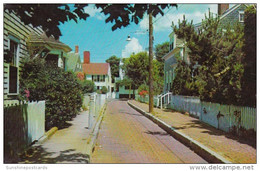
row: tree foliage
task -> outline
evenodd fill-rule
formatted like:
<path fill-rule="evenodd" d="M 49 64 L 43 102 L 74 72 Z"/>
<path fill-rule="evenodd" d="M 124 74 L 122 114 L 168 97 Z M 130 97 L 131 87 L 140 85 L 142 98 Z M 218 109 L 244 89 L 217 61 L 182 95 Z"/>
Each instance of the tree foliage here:
<path fill-rule="evenodd" d="M 66 4 L 4 4 L 4 9 L 14 13 L 18 16 L 20 17 L 21 21 L 25 23 L 27 25 L 32 24 L 33 27 L 37 27 L 41 26 L 41 27 L 48 37 L 49 36 L 53 35 L 57 40 L 61 34 L 59 27 L 58 27 L 60 23 L 63 23 L 68 21 L 73 20 L 76 22 L 80 19 L 86 20 L 89 15 L 84 11 L 84 7 L 88 5 L 86 4 L 75 4 L 74 6 Z"/>
<path fill-rule="evenodd" d="M 119 77 L 119 68 L 120 58 L 119 58 L 114 55 L 112 56 L 105 61 L 110 64 L 111 72 L 111 76 L 113 80 L 115 77 Z"/>
<path fill-rule="evenodd" d="M 148 78 L 149 72 L 148 74 L 149 66 L 149 57 L 147 53 L 148 52 L 140 52 L 136 54 L 132 54 L 129 58 L 125 58 L 124 60 L 124 64 L 122 67 L 127 77 L 132 80 L 135 87 L 138 87 L 143 84 L 148 84 Z M 160 64 L 157 60 L 153 60 L 153 68 L 154 86 L 154 90 L 155 94 L 157 94 L 161 93 L 163 85 L 163 77 L 160 76 L 160 72 L 159 68 Z"/>
<path fill-rule="evenodd" d="M 89 16 L 88 11 L 85 11 L 85 7 L 89 4 L 76 4 L 72 5 L 64 4 L 4 4 L 4 9 L 14 13 L 22 19 L 20 20 L 27 25 L 31 23 L 33 27 L 42 27 L 43 31 L 49 36 L 53 35 L 57 40 L 61 34 L 59 27 L 59 24 L 73 20 L 76 22 L 80 19 L 86 20 Z M 95 7 L 102 9 L 101 13 L 105 14 L 107 17 L 105 21 L 106 23 L 110 22 L 113 23 L 112 29 L 113 31 L 119 28 L 128 26 L 133 21 L 136 25 L 143 19 L 145 12 L 149 13 L 151 12 L 154 17 L 159 14 L 164 15 L 163 10 L 172 6 L 178 7 L 176 4 L 96 4 Z"/>
<path fill-rule="evenodd" d="M 244 29 L 245 43 L 243 47 L 243 50 L 245 54 L 245 58 L 243 59 L 244 69 L 244 74 L 243 78 L 242 87 L 244 91 L 242 96 L 244 100 L 244 104 L 248 106 L 256 106 L 256 6 L 249 6 L 245 11 L 245 19 L 244 21 L 245 27 Z"/>
<path fill-rule="evenodd" d="M 95 91 L 95 85 L 93 81 L 87 80 L 83 80 L 81 81 L 80 81 L 82 88 L 82 90 L 84 94 L 87 93 L 91 93 Z"/>
<path fill-rule="evenodd" d="M 164 62 L 162 58 L 162 57 L 168 53 L 169 53 L 169 42 L 168 41 L 161 44 L 157 44 L 155 47 L 155 54 L 157 61 L 162 62 Z"/>
<path fill-rule="evenodd" d="M 164 15 L 164 14 L 163 10 L 170 7 L 170 6 L 174 6 L 177 7 L 177 5 L 175 4 L 96 4 L 96 7 L 102 9 L 101 13 L 103 13 L 107 16 L 108 14 L 108 16 L 105 21 L 106 23 L 110 22 L 115 24 L 111 27 L 113 31 L 119 28 L 128 26 L 132 21 L 133 23 L 137 24 L 142 20 L 146 12 L 147 14 L 152 13 L 153 17 L 155 17 L 159 14 Z"/>
<path fill-rule="evenodd" d="M 159 69 L 159 73 L 161 77 L 164 77 L 164 60 L 161 58 L 168 53 L 169 53 L 169 42 L 165 42 L 161 44 L 157 44 L 155 47 L 155 54 L 156 58 L 159 63 L 158 62 L 159 67 L 158 65 Z"/>
<path fill-rule="evenodd" d="M 206 17 L 198 31 L 195 30 L 191 22 L 187 22 L 184 17 L 183 21 L 178 23 L 178 27 L 174 26 L 174 30 L 178 37 L 186 41 L 186 45 L 189 49 L 190 64 L 185 66 L 181 60 L 175 71 L 180 75 L 176 75 L 176 79 L 173 84 L 173 92 L 195 95 L 198 93 L 202 100 L 221 103 L 232 104 L 241 104 L 241 95 L 242 91 L 241 86 L 241 81 L 244 69 L 243 68 L 242 60 L 244 56 L 242 49 L 244 42 L 244 37 L 243 28 L 241 25 L 237 24 L 233 26 L 228 25 L 224 28 L 219 26 L 220 19 L 210 16 Z"/>

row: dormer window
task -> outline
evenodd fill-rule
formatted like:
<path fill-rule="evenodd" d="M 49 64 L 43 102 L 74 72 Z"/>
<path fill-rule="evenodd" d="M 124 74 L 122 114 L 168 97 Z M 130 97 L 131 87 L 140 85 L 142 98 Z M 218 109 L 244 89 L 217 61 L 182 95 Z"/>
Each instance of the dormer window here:
<path fill-rule="evenodd" d="M 244 22 L 244 11 L 239 11 L 239 22 Z"/>

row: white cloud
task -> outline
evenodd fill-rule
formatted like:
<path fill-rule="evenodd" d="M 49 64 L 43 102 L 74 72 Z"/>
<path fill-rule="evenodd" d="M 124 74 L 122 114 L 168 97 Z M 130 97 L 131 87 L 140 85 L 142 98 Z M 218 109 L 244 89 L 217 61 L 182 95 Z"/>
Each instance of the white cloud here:
<path fill-rule="evenodd" d="M 167 13 L 163 16 L 159 15 L 155 18 L 153 19 L 154 25 L 153 24 L 154 30 L 154 32 L 166 31 L 170 31 L 172 23 L 173 21 L 175 26 L 176 24 L 177 26 L 179 18 L 182 22 L 183 18 L 184 13 L 185 14 L 185 18 L 190 22 L 192 19 L 194 24 L 201 22 L 205 17 L 205 13 L 208 14 L 208 8 L 206 11 L 198 10 L 191 12 L 182 12 L 174 10 L 172 10 Z M 148 15 L 145 15 L 143 19 L 139 24 L 140 28 L 143 30 L 149 29 L 148 28 Z M 211 4 L 213 5 L 209 5 L 210 11 L 214 13 L 217 13 L 217 5 L 215 4 Z"/>
<path fill-rule="evenodd" d="M 137 53 L 143 51 L 143 48 L 139 42 L 140 41 L 136 38 L 134 37 L 130 39 L 132 40 L 128 42 L 130 43 L 127 44 L 122 52 L 122 57 L 128 57 L 133 53 Z"/>
<path fill-rule="evenodd" d="M 84 11 L 90 15 L 90 17 L 94 17 L 100 20 L 104 20 L 105 19 L 105 15 L 101 13 L 101 9 L 96 8 L 96 6 L 92 4 L 89 4 L 88 6 L 84 8 Z"/>

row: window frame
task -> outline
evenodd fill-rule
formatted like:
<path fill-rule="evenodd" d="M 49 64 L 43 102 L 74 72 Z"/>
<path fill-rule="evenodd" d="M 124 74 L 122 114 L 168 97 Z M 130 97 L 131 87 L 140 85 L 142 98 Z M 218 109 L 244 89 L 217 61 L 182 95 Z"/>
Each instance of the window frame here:
<path fill-rule="evenodd" d="M 17 45 L 15 58 L 14 63 L 6 63 L 8 68 L 8 72 L 7 77 L 8 77 L 7 82 L 7 95 L 18 95 L 19 93 L 19 58 L 20 54 L 19 56 L 20 48 L 20 39 L 15 36 L 14 36 L 11 34 L 9 34 L 8 37 L 8 48 L 6 49 L 11 50 L 11 41 L 15 42 Z M 17 79 L 16 83 L 17 87 L 16 93 L 10 93 L 10 66 L 18 68 L 17 69 Z"/>
<path fill-rule="evenodd" d="M 239 22 L 243 23 L 245 18 L 244 11 L 239 11 Z M 241 13 L 243 16 L 243 20 L 241 20 Z"/>

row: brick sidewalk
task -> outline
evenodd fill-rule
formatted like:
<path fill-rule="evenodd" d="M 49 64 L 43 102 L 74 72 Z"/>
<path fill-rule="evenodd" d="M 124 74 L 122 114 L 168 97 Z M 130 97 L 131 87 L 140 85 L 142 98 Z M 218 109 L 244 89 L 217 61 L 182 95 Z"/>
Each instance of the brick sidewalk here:
<path fill-rule="evenodd" d="M 169 111 L 156 108 L 154 108 L 154 116 L 155 116 L 188 136 L 209 148 L 233 163 L 256 163 L 256 149 L 247 143 L 240 140 L 222 131 L 215 129 L 215 128 L 203 123 L 198 119 L 176 112 Z M 132 99 L 130 102 L 148 112 L 148 104 L 138 102 Z"/>

